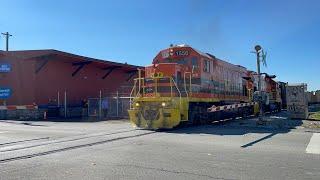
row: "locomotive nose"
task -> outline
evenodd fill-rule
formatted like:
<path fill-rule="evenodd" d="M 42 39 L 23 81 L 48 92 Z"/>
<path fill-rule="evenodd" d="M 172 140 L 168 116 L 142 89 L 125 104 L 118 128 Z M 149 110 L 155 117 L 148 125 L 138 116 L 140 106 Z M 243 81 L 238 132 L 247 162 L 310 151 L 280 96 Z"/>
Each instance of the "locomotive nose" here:
<path fill-rule="evenodd" d="M 151 129 L 171 128 L 175 126 L 179 123 L 180 119 L 180 112 L 178 108 L 169 104 L 169 102 L 164 101 L 160 101 L 158 102 L 139 102 L 139 107 L 131 110 L 129 110 L 129 114 L 131 122 L 134 126 L 142 128 Z"/>
<path fill-rule="evenodd" d="M 151 110 L 144 110 L 142 116 L 143 114 L 144 119 L 148 121 L 151 121 L 159 119 L 159 110 L 153 109 Z"/>

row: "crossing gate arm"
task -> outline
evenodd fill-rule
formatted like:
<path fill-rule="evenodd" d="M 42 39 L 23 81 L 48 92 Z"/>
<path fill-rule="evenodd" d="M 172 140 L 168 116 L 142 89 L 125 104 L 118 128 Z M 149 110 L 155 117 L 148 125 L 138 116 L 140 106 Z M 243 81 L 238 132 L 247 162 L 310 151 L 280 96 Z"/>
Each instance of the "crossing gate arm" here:
<path fill-rule="evenodd" d="M 213 105 L 212 107 L 208 108 L 208 112 L 214 112 L 227 110 L 234 109 L 242 107 L 246 107 L 255 105 L 257 103 L 255 102 L 251 102 L 249 103 L 243 103 L 235 104 L 220 106 L 215 106 Z"/>
<path fill-rule="evenodd" d="M 0 106 L 0 110 L 22 110 L 27 109 L 29 110 L 38 109 L 38 106 L 34 105 L 9 105 L 7 106 Z"/>

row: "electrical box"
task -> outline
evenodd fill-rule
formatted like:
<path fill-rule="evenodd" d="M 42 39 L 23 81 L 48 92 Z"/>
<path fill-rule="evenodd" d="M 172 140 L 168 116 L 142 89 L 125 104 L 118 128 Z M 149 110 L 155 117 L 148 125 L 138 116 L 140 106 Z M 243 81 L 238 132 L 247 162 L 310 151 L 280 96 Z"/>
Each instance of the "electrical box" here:
<path fill-rule="evenodd" d="M 293 119 L 307 119 L 308 117 L 308 110 L 307 91 L 307 84 L 301 83 L 299 84 L 287 84 L 286 88 L 287 100 L 287 108 L 289 115 L 290 118 Z"/>

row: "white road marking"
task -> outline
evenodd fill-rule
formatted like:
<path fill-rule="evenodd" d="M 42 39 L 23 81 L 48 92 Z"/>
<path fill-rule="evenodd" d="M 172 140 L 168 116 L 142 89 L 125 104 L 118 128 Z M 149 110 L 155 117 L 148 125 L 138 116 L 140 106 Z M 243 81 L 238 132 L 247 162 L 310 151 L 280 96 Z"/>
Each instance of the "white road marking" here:
<path fill-rule="evenodd" d="M 310 141 L 306 149 L 306 153 L 316 154 L 320 154 L 320 133 L 314 133 L 310 140 Z"/>

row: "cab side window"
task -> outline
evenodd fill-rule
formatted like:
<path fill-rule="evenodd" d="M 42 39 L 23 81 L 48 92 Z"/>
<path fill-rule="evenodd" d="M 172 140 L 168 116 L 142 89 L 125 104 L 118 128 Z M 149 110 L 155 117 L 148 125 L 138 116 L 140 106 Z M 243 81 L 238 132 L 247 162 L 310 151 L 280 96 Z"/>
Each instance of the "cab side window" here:
<path fill-rule="evenodd" d="M 199 65 L 198 66 L 198 61 L 197 57 L 192 57 L 191 59 L 191 63 L 193 71 L 198 71 Z"/>
<path fill-rule="evenodd" d="M 206 72 L 210 72 L 210 64 L 211 64 L 209 60 L 204 60 L 204 64 L 203 71 Z"/>

